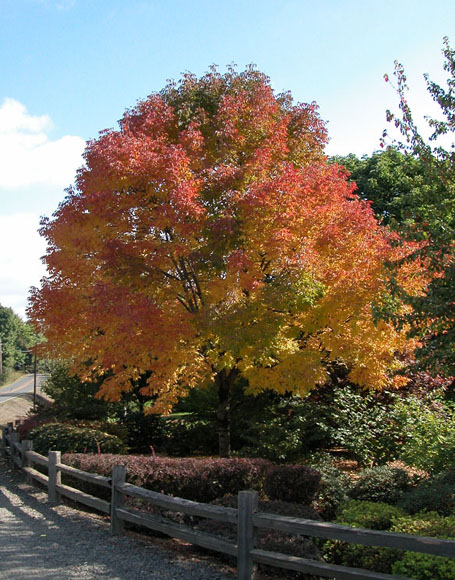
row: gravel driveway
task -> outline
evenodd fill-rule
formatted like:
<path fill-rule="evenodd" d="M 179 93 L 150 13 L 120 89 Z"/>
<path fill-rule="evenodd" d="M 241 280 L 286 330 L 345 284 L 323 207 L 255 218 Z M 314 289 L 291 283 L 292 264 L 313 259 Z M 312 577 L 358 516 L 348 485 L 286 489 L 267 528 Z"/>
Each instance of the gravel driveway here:
<path fill-rule="evenodd" d="M 93 580 L 97 579 L 124 580 L 154 579 L 159 580 L 233 580 L 235 576 L 218 566 L 188 558 L 139 537 L 112 537 L 109 532 L 109 523 L 105 517 L 78 511 L 66 505 L 51 507 L 46 503 L 47 496 L 41 489 L 26 484 L 21 474 L 12 473 L 0 458 L 0 579 L 9 580 L 65 580 Z"/>

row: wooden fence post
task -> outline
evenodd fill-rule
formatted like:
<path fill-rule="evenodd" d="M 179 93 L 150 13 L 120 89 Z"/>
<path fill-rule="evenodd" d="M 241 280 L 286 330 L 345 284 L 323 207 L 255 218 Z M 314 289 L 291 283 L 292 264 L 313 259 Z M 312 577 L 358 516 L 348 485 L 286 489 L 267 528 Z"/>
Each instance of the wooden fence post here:
<path fill-rule="evenodd" d="M 6 456 L 9 465 L 11 465 L 11 453 L 12 455 L 11 443 L 9 439 L 9 437 L 13 432 L 13 425 L 12 421 L 7 423 L 6 431 L 6 435 L 8 435 L 8 439 L 7 441 L 5 440 L 7 444 L 6 447 L 10 447 L 9 448 L 8 452 L 5 448 Z"/>
<path fill-rule="evenodd" d="M 124 494 L 115 488 L 119 484 L 125 483 L 126 475 L 126 467 L 122 465 L 115 465 L 112 472 L 112 479 L 111 484 L 112 488 L 111 503 L 111 509 L 110 530 L 112 535 L 120 535 L 123 533 L 124 525 L 124 521 L 117 517 L 115 508 L 123 506 L 124 502 Z"/>
<path fill-rule="evenodd" d="M 61 472 L 57 469 L 57 465 L 61 460 L 61 451 L 49 451 L 48 458 L 48 502 L 55 504 L 59 502 L 59 495 L 57 489 L 57 485 L 61 484 Z"/>
<path fill-rule="evenodd" d="M 12 466 L 13 471 L 17 469 L 17 466 L 15 460 L 16 453 L 16 449 L 15 444 L 19 442 L 19 434 L 15 432 L 12 432 L 9 436 L 10 445 L 10 449 Z"/>
<path fill-rule="evenodd" d="M 238 537 L 237 576 L 238 580 L 253 580 L 256 570 L 256 566 L 249 552 L 255 547 L 256 535 L 252 520 L 253 513 L 257 510 L 258 502 L 258 494 L 254 491 L 240 491 L 238 495 Z"/>
<path fill-rule="evenodd" d="M 33 441 L 31 440 L 23 440 L 22 444 L 23 446 L 23 467 L 30 467 L 32 463 L 27 457 L 27 452 L 33 450 Z M 31 484 L 33 481 L 33 479 L 30 474 L 27 474 L 26 477 L 27 483 Z"/>
<path fill-rule="evenodd" d="M 6 440 L 6 436 L 8 432 L 7 427 L 2 427 L 2 441 L 1 452 L 3 457 L 6 458 L 7 454 L 6 449 L 7 444 Z"/>

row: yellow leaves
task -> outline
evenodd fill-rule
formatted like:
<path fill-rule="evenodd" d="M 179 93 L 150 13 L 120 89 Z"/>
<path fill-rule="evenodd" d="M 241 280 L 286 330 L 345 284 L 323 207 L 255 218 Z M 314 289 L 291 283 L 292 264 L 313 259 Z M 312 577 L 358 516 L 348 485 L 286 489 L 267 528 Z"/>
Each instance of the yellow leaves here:
<path fill-rule="evenodd" d="M 255 366 L 254 364 L 242 369 L 242 374 L 248 379 L 249 385 L 249 391 L 253 393 L 258 393 L 267 389 L 273 390 L 281 394 L 289 393 L 304 396 L 316 385 L 324 383 L 327 378 L 327 372 L 321 360 L 321 356 L 320 352 L 312 350 L 300 350 L 292 349 L 292 352 L 282 353 L 283 359 L 277 358 L 274 365 L 266 366 L 259 365 Z"/>

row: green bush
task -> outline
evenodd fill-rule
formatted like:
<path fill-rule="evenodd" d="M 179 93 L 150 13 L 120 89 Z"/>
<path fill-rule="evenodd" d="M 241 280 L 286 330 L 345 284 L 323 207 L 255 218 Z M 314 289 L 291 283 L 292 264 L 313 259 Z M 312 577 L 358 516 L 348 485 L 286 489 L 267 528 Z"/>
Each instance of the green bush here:
<path fill-rule="evenodd" d="M 331 412 L 331 419 L 333 427 L 331 437 L 333 445 L 347 449 L 360 465 L 382 464 L 397 458 L 402 439 L 403 429 L 395 412 L 395 397 L 394 393 L 380 394 L 362 390 L 358 387 L 348 384 L 340 388 L 333 388 L 333 397 L 329 404 L 333 408 Z"/>
<path fill-rule="evenodd" d="M 350 478 L 342 471 L 331 465 L 318 465 L 314 467 L 321 473 L 321 484 L 315 500 L 315 506 L 324 519 L 330 520 L 334 518 L 340 505 L 346 503 L 349 498 L 349 494 L 353 486 Z"/>
<path fill-rule="evenodd" d="M 331 540 L 326 542 L 323 547 L 323 552 L 327 561 L 334 564 L 371 570 L 383 573 L 390 573 L 394 562 L 401 556 L 402 551 L 391 549 L 366 546 Z M 340 507 L 336 521 L 337 523 L 354 527 L 378 530 L 388 530 L 396 519 L 405 516 L 404 512 L 397 507 L 383 503 L 378 503 L 366 501 L 352 500 Z"/>
<path fill-rule="evenodd" d="M 281 397 L 262 409 L 261 415 L 255 415 L 252 424 L 247 431 L 247 442 L 241 453 L 268 458 L 276 462 L 291 462 L 300 460 L 309 453 L 325 448 L 338 447 L 344 449 L 361 464 L 382 463 L 397 458 L 400 445 L 402 441 L 403 425 L 399 424 L 394 412 L 395 395 L 391 394 L 379 396 L 348 383 L 338 365 L 333 381 L 329 381 L 324 387 L 316 389 L 305 398 L 295 397 Z"/>
<path fill-rule="evenodd" d="M 138 454 L 149 454 L 162 449 L 164 445 L 166 428 L 164 419 L 158 415 L 152 414 L 147 415 L 139 411 L 129 412 L 129 413 L 121 419 L 121 424 L 126 431 L 126 436 L 125 440 L 127 443 L 131 453 Z"/>
<path fill-rule="evenodd" d="M 292 502 L 295 503 L 302 503 L 309 506 L 315 498 L 320 486 L 321 476 L 319 472 L 305 465 L 299 465 L 285 464 L 271 467 L 267 473 L 264 484 L 264 491 L 271 500 Z"/>
<path fill-rule="evenodd" d="M 432 473 L 438 473 L 445 470 L 447 466 L 455 464 L 455 413 L 452 405 L 441 399 L 431 399 L 412 397 L 400 403 L 398 408 L 402 417 L 402 421 L 406 426 L 406 438 L 400 452 L 400 458 L 405 462 Z"/>
<path fill-rule="evenodd" d="M 268 414 L 273 415 L 267 420 L 262 423 L 259 421 L 252 427 L 250 427 L 250 432 L 247 445 L 242 448 L 241 453 L 244 456 L 249 456 L 266 458 L 276 462 L 290 462 L 299 460 L 305 454 L 305 432 L 306 422 L 304 416 L 292 416 L 282 415 L 278 404 L 276 411 L 268 410 Z"/>
<path fill-rule="evenodd" d="M 90 428 L 81 428 L 70 424 L 54 423 L 49 423 L 35 428 L 29 434 L 29 438 L 33 440 L 33 447 L 35 451 L 41 454 L 47 455 L 50 450 L 58 450 L 62 452 L 101 453 L 126 453 L 126 449 L 125 445 L 121 439 L 114 435 Z"/>
<path fill-rule="evenodd" d="M 392 549 L 363 546 L 337 541 L 327 541 L 322 548 L 326 560 L 332 563 L 352 567 L 363 568 L 382 573 L 389 573 L 418 580 L 455 580 L 455 560 L 447 558 Z M 337 523 L 358 527 L 387 530 L 392 532 L 450 539 L 455 539 L 455 516 L 444 517 L 435 512 L 424 511 L 413 515 L 405 515 L 403 511 L 394 506 L 353 500 L 341 507 L 338 513 Z"/>
<path fill-rule="evenodd" d="M 354 527 L 378 530 L 388 530 L 392 525 L 395 519 L 405 516 L 405 512 L 398 507 L 382 502 L 378 502 L 355 500 L 350 500 L 338 509 L 336 522 Z"/>
<path fill-rule="evenodd" d="M 184 457 L 196 454 L 210 455 L 216 453 L 218 450 L 217 426 L 212 420 L 195 418 L 190 415 L 176 418 L 171 416 L 163 420 L 162 450 L 170 456 Z"/>
<path fill-rule="evenodd" d="M 446 477 L 446 473 L 441 473 L 440 475 L 423 482 L 403 496 L 397 504 L 409 514 L 414 514 L 424 510 L 433 511 L 445 516 L 453 515 L 455 512 L 455 482 L 451 481 L 451 478 Z"/>
<path fill-rule="evenodd" d="M 96 419 L 105 419 L 108 415 L 109 409 L 112 405 L 104 400 L 94 397 L 100 387 L 101 382 L 83 382 L 77 376 L 70 373 L 68 364 L 63 361 L 57 361 L 52 364 L 49 378 L 41 385 L 42 391 L 53 400 L 52 408 L 54 413 L 60 417 L 89 420 Z"/>
<path fill-rule="evenodd" d="M 400 499 L 404 492 L 412 488 L 414 483 L 414 479 L 406 470 L 385 465 L 364 469 L 361 473 L 359 478 L 351 492 L 350 496 L 354 499 L 377 502 L 384 502 L 394 504 Z"/>
<path fill-rule="evenodd" d="M 455 561 L 454 559 L 411 552 L 406 552 L 402 558 L 394 563 L 392 567 L 392 573 L 398 575 L 404 576 L 418 580 L 455 580 Z M 447 517 L 443 517 L 435 512 L 421 512 L 411 516 L 403 517 L 395 521 L 394 525 L 391 527 L 391 531 L 400 533 L 411 534 L 449 539 L 455 539 L 455 516 Z"/>
<path fill-rule="evenodd" d="M 401 560 L 397 560 L 392 566 L 392 573 L 401 576 L 418 580 L 451 580 L 455 579 L 455 560 L 431 555 L 407 552 Z"/>
<path fill-rule="evenodd" d="M 336 540 L 337 541 L 329 541 L 324 544 L 322 550 L 325 561 L 332 564 L 356 568 L 364 569 L 380 573 L 389 574 L 392 572 L 392 566 L 401 556 L 402 551 L 386 548 L 380 548 L 369 546 L 350 544 Z"/>
<path fill-rule="evenodd" d="M 128 436 L 128 432 L 125 426 L 118 422 L 103 420 L 89 420 L 85 421 L 81 420 L 69 420 L 64 422 L 65 425 L 70 425 L 80 429 L 85 429 L 101 431 L 101 432 L 116 436 L 124 442 L 126 442 Z"/>

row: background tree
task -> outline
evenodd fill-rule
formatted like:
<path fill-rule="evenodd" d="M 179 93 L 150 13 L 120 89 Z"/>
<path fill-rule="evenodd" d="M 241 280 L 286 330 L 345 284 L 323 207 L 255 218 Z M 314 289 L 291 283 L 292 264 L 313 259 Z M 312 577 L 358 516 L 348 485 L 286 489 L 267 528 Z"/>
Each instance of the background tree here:
<path fill-rule="evenodd" d="M 150 373 L 141 393 L 155 397 L 153 411 L 165 413 L 193 387 L 215 382 L 218 394 L 219 454 L 229 456 L 230 396 L 234 382 L 242 377 L 248 393 L 258 393 L 267 389 L 303 395 L 327 378 L 329 361 L 342 358 L 353 382 L 380 388 L 387 383 L 389 370 L 397 364 L 396 352 L 407 347 L 404 334 L 385 321 L 374 322 L 370 303 L 382 300 L 386 287 L 385 261 L 405 256 L 414 248 L 398 246 L 376 220 L 369 205 L 358 198 L 339 166 L 327 164 L 323 151 L 327 133 L 314 104 L 294 104 L 289 94 L 274 95 L 267 77 L 251 67 L 240 73 L 231 70 L 223 75 L 214 70 L 200 79 L 188 74 L 126 112 L 118 130 L 107 130 L 86 146 L 85 165 L 78 174 L 76 183 L 51 219 L 43 220 L 42 233 L 49 244 L 45 259 L 49 273 L 41 288 L 32 291 L 30 314 L 57 354 L 72 359 L 81 377 L 105 376 L 99 395 L 116 400 L 140 377 Z M 399 279 L 410 291 L 421 287 L 421 274 L 408 264 Z"/>
<path fill-rule="evenodd" d="M 27 349 L 34 343 L 34 331 L 32 326 L 24 322 L 11 308 L 5 307 L 0 305 L 0 337 L 2 348 L 2 365 L 3 371 L 0 375 L 0 384 L 6 380 L 12 369 L 24 369 L 25 365 L 32 365 L 31 356 Z"/>
<path fill-rule="evenodd" d="M 449 150 L 438 144 L 438 139 L 455 132 L 455 51 L 450 48 L 449 41 L 445 37 L 443 53 L 445 59 L 444 70 L 448 73 L 447 86 L 443 87 L 432 81 L 425 75 L 428 91 L 443 115 L 440 119 L 426 118 L 432 133 L 428 140 L 423 137 L 415 122 L 407 98 L 407 81 L 404 69 L 399 63 L 395 63 L 396 88 L 399 98 L 400 115 L 387 111 L 388 120 L 394 123 L 404 137 L 404 141 L 394 141 L 395 145 L 403 151 L 411 163 L 419 162 L 424 167 L 423 186 L 419 190 L 419 195 L 414 197 L 404 196 L 402 203 L 412 205 L 412 217 L 404 224 L 403 231 L 408 240 L 424 240 L 415 257 L 426 261 L 434 275 L 426 293 L 418 296 L 408 296 L 402 291 L 402 295 L 413 308 L 406 316 L 398 319 L 400 323 L 411 323 L 413 335 L 423 340 L 423 345 L 419 352 L 421 363 L 427 368 L 450 375 L 455 375 L 455 303 L 452 295 L 455 285 L 455 258 L 454 253 L 455 231 L 455 152 L 453 143 Z M 388 137 L 385 130 L 383 140 Z"/>
<path fill-rule="evenodd" d="M 422 197 L 428 197 L 433 186 L 428 183 L 424 162 L 414 156 L 406 155 L 397 148 L 389 146 L 385 150 L 377 151 L 370 156 L 365 155 L 360 159 L 353 154 L 332 157 L 330 161 L 344 166 L 350 172 L 349 179 L 357 185 L 356 193 L 363 199 L 371 202 L 373 210 L 377 218 L 384 224 L 401 233 L 404 230 L 413 229 L 423 218 L 418 209 L 421 205 Z"/>

